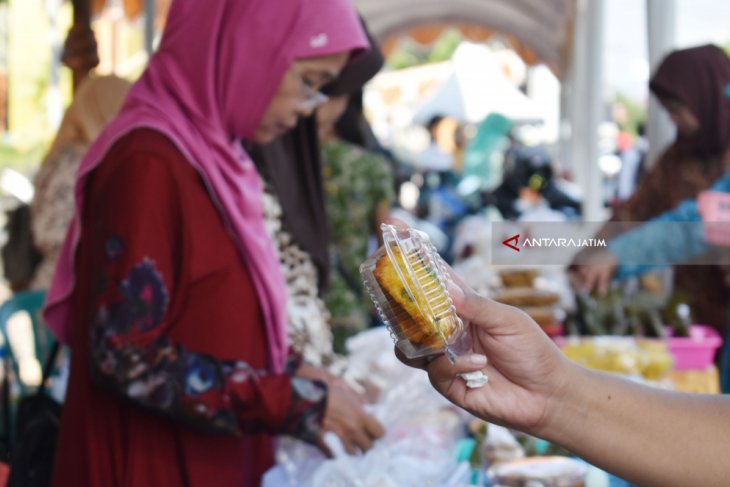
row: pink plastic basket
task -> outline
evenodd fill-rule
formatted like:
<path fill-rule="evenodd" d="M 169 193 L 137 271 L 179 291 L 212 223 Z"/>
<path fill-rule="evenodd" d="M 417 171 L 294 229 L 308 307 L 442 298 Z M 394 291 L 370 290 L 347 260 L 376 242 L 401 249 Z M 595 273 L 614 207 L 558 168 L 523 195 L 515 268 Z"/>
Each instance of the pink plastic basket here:
<path fill-rule="evenodd" d="M 667 339 L 668 349 L 675 359 L 674 370 L 698 369 L 703 370 L 713 363 L 716 351 L 722 344 L 722 339 L 718 333 L 712 328 L 704 325 L 692 325 L 690 328 L 690 337 L 670 337 Z"/>

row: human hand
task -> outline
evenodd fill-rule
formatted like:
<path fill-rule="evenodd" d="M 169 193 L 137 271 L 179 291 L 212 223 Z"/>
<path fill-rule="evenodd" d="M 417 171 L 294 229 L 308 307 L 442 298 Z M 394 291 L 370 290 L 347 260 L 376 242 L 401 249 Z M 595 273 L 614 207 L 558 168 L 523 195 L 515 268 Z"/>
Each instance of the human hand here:
<path fill-rule="evenodd" d="M 355 391 L 345 380 L 330 373 L 324 369 L 307 364 L 302 364 L 295 374 L 300 377 L 312 380 L 316 380 L 325 383 L 329 389 L 338 389 L 344 394 L 348 395 L 355 402 L 361 405 L 366 403 L 364 396 Z"/>
<path fill-rule="evenodd" d="M 331 374 L 324 369 L 306 364 L 302 364 L 295 375 L 308 379 L 321 381 L 328 386 L 328 397 L 324 420 L 322 425 L 323 433 L 330 431 L 336 434 L 349 454 L 355 454 L 358 449 L 365 451 L 371 448 L 374 440 L 383 436 L 384 432 L 383 428 L 377 420 L 363 410 L 364 399 L 340 378 Z M 331 456 L 331 452 L 321 440 L 318 445 L 325 453 Z"/>
<path fill-rule="evenodd" d="M 369 450 L 375 440 L 383 436 L 384 430 L 382 426 L 375 418 L 364 411 L 360 402 L 348 390 L 341 387 L 336 386 L 328 389 L 328 396 L 327 407 L 322 427 L 324 433 L 331 431 L 336 434 L 349 454 L 355 454 L 358 450 L 365 451 Z M 326 454 L 331 455 L 329 450 L 321 440 L 319 446 Z"/>
<path fill-rule="evenodd" d="M 577 278 L 577 285 L 590 292 L 595 290 L 600 295 L 605 295 L 609 288 L 609 284 L 616 270 L 618 264 L 618 260 L 615 254 L 605 249 L 591 251 L 591 252 L 584 255 L 579 264 L 575 265 L 570 269 L 573 277 Z"/>
<path fill-rule="evenodd" d="M 469 325 L 475 355 L 460 356 L 453 366 L 444 355 L 434 359 L 407 360 L 398 350 L 399 358 L 408 365 L 424 368 L 428 373 L 432 385 L 450 401 L 477 416 L 490 422 L 537 433 L 548 421 L 563 392 L 573 366 L 530 317 L 518 309 L 483 298 L 452 276 L 458 286 L 451 286 L 450 292 L 458 313 Z M 465 381 L 456 374 L 481 370 L 488 375 L 489 381 L 483 388 L 467 389 Z M 488 364 L 480 364 L 478 353 L 488 357 Z"/>

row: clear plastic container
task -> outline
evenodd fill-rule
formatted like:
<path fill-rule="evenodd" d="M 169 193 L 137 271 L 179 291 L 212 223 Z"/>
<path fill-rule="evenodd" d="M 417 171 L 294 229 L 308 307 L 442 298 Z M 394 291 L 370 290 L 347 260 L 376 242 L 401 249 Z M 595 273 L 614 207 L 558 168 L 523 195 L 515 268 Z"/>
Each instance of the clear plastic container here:
<path fill-rule="evenodd" d="M 381 227 L 385 243 L 359 267 L 364 282 L 379 313 L 389 330 L 398 348 L 409 358 L 413 358 L 444 353 L 453 362 L 456 357 L 471 350 L 471 343 L 464 323 L 457 315 L 446 286 L 449 279 L 445 264 L 425 234 L 411 228 L 399 229 L 384 223 Z"/>

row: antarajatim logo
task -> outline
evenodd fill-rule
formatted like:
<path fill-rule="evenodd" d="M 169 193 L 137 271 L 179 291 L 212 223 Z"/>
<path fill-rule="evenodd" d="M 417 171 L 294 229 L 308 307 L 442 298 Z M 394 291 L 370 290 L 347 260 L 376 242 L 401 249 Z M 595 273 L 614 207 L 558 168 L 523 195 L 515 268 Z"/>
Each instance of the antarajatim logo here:
<path fill-rule="evenodd" d="M 595 247 L 607 247 L 606 239 L 564 238 L 530 238 L 526 237 L 522 242 L 521 247 L 554 248 L 572 248 Z M 502 244 L 511 249 L 517 252 L 521 252 L 520 243 L 520 234 L 517 234 L 503 241 Z"/>
<path fill-rule="evenodd" d="M 520 252 L 520 248 L 517 246 L 519 243 L 519 238 L 520 236 L 521 235 L 517 234 L 503 241 L 502 244 L 517 252 Z"/>

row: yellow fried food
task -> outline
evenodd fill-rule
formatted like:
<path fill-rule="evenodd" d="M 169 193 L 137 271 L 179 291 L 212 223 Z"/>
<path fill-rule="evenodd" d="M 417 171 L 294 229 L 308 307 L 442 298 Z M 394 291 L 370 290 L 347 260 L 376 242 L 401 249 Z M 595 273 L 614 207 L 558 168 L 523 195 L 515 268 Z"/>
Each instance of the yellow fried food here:
<path fill-rule="evenodd" d="M 411 290 L 416 289 L 407 268 L 402 255 L 398 247 L 393 245 L 392 252 L 398 264 L 398 268 L 406 281 L 404 285 L 396 268 L 387 254 L 380 258 L 375 265 L 374 276 L 387 298 L 394 313 L 398 318 L 398 322 L 391 325 L 399 327 L 405 337 L 414 344 L 436 348 L 443 345 L 443 338 L 448 338 L 455 329 L 455 322 L 451 319 L 439 319 L 440 315 L 449 309 L 450 304 L 435 272 L 421 259 L 415 259 L 410 262 L 418 282 L 425 293 L 423 297 L 417 292 L 413 298 L 406 288 L 406 284 Z M 431 309 L 436 317 L 435 320 L 423 315 L 419 309 L 427 310 Z"/>
<path fill-rule="evenodd" d="M 530 288 L 507 288 L 498 294 L 494 299 L 501 303 L 513 306 L 522 307 L 541 307 L 550 306 L 557 303 L 560 299 L 559 295 L 552 292 Z"/>
<path fill-rule="evenodd" d="M 508 288 L 525 287 L 532 287 L 534 282 L 538 275 L 537 269 L 505 269 L 499 272 L 500 277 L 504 286 Z"/>

